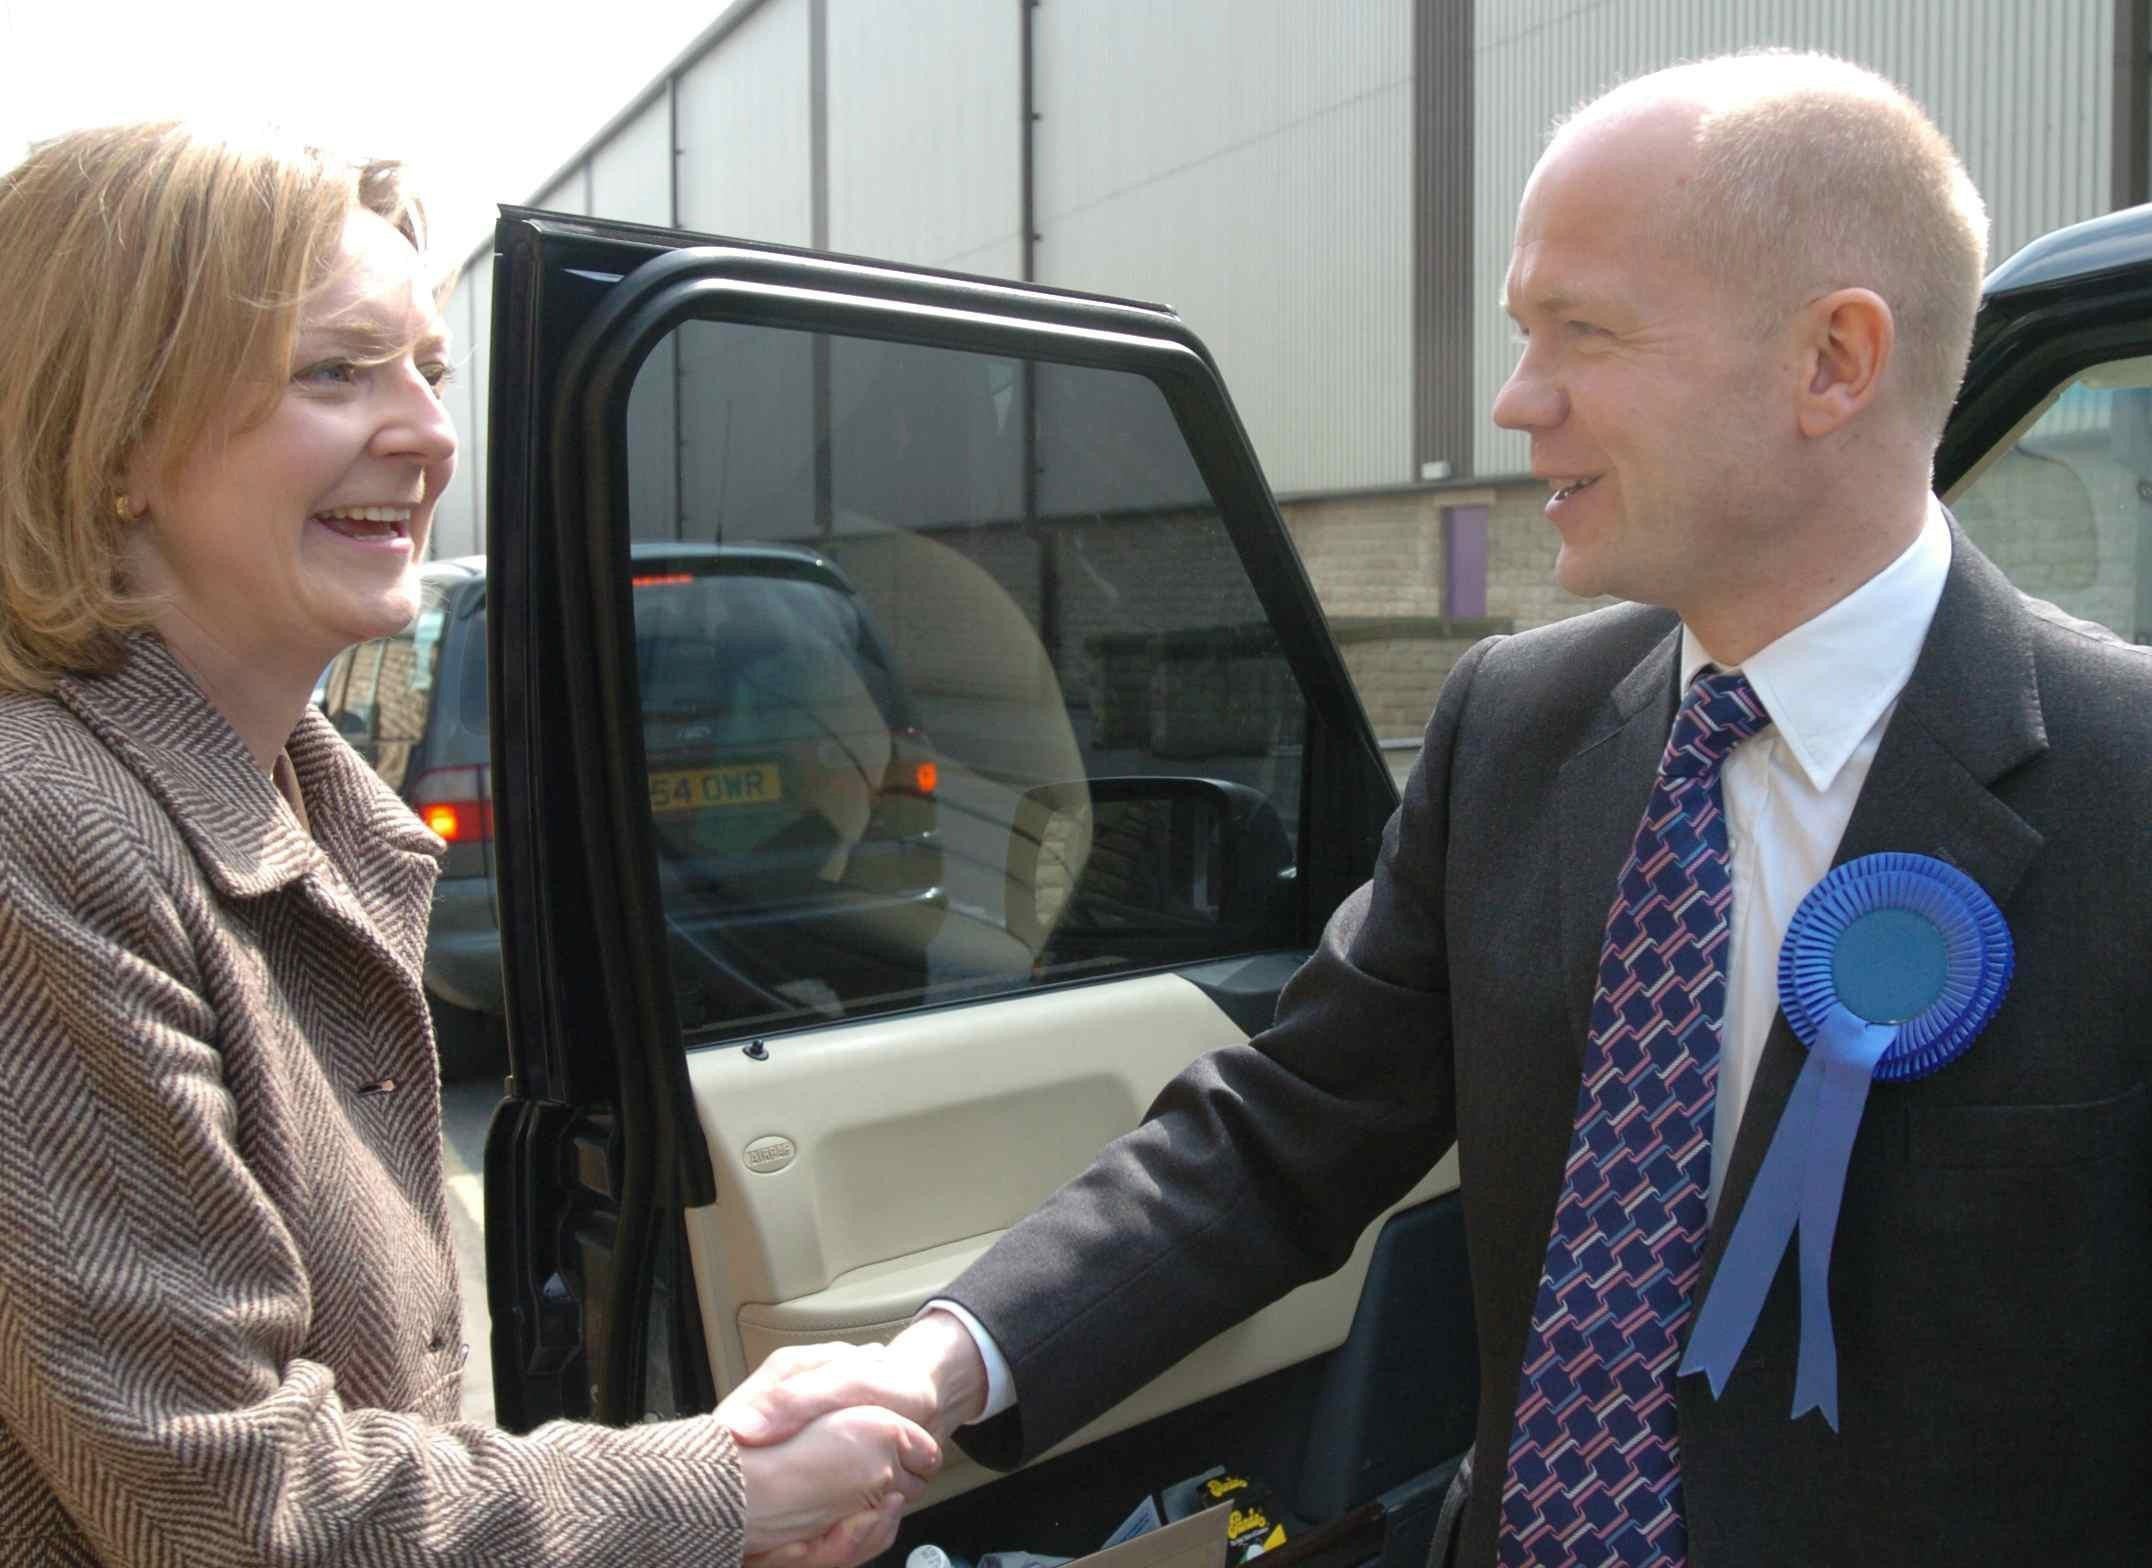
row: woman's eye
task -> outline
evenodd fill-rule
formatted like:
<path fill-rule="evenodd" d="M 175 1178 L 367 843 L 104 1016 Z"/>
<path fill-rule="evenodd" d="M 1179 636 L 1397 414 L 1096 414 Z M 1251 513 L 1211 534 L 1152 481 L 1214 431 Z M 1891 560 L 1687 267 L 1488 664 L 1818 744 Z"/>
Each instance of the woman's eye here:
<path fill-rule="evenodd" d="M 333 360 L 318 363 L 303 369 L 295 379 L 312 385 L 349 385 L 355 381 L 358 373 L 358 367 L 350 361 Z"/>
<path fill-rule="evenodd" d="M 421 365 L 418 370 L 430 387 L 438 393 L 455 378 L 455 372 L 449 364 L 436 362 Z"/>

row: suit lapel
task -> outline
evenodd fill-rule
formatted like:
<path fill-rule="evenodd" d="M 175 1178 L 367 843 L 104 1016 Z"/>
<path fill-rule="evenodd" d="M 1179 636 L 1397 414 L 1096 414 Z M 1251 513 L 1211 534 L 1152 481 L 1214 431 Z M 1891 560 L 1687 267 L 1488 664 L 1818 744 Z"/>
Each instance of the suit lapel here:
<path fill-rule="evenodd" d="M 1556 780 L 1556 801 L 1561 830 L 1561 924 L 1565 985 L 1572 1025 L 1570 1032 L 1579 1066 L 1583 1060 L 1606 925 L 1621 870 L 1635 840 L 1674 718 L 1680 641 L 1678 624 L 1615 689 L 1588 740 L 1563 766 Z"/>
<path fill-rule="evenodd" d="M 1992 793 L 1994 782 L 2046 750 L 2031 640 L 2032 618 L 2016 589 L 1952 524 L 1952 564 L 1926 642 L 1893 714 L 1834 859 L 1834 865 L 1886 850 L 1930 855 L 1968 874 L 2003 908 L 2042 843 L 2041 835 Z M 1704 1256 L 1697 1300 L 1706 1292 L 1807 1054 L 1781 1011 L 1774 1020 L 1740 1123 Z"/>

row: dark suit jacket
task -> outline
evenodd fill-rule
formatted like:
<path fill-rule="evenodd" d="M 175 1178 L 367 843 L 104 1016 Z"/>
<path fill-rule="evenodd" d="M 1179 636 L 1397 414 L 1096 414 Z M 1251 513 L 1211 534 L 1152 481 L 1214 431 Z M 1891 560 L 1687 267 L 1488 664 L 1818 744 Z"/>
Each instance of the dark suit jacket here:
<path fill-rule="evenodd" d="M 1951 861 L 1995 897 L 2016 939 L 2017 978 L 2000 1012 L 1963 1058 L 1926 1080 L 1874 1089 L 1851 1162 L 1832 1278 L 1842 1429 L 1789 1419 L 1797 1327 L 1791 1251 L 1723 1400 L 1684 1378 L 1678 1407 L 1692 1558 L 1695 1564 L 2137 1561 L 2152 1516 L 2152 1180 L 2145 1081 L 2152 996 L 2152 656 L 2024 599 L 1957 531 L 1940 608 L 1839 848 L 1839 859 L 1893 849 Z M 1458 1142 L 1479 1335 L 1481 1477 L 1460 1561 L 1489 1564 L 1521 1355 L 1571 1127 L 1604 918 L 1677 702 L 1678 628 L 1667 613 L 1622 606 L 1472 649 L 1445 686 L 1371 883 L 1343 905 L 1263 1036 L 1199 1060 L 1166 1090 L 1147 1118 L 950 1288 L 1009 1356 L 1019 1407 L 965 1435 L 980 1458 L 1003 1464 L 1040 1452 L 1211 1336 L 1301 1281 L 1339 1267 L 1366 1222 Z M 1708 1284 L 1805 1054 L 1781 1016 L 1772 1030 L 1732 1156 L 1704 1269 Z"/>

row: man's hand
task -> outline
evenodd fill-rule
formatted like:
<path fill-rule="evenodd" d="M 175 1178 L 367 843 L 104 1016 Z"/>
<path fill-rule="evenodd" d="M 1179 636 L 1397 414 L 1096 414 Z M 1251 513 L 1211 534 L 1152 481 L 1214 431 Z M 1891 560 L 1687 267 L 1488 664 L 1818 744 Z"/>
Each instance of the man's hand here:
<path fill-rule="evenodd" d="M 841 1568 L 880 1553 L 893 1541 L 904 1506 L 917 1499 L 940 1462 L 939 1444 L 915 1423 L 884 1409 L 863 1406 L 821 1416 L 783 1442 L 739 1450 L 747 1509 L 744 1553 L 748 1558 L 785 1568 Z"/>
<path fill-rule="evenodd" d="M 773 1353 L 721 1403 L 716 1416 L 735 1434 L 749 1493 L 747 1568 L 849 1568 L 889 1548 L 903 1511 L 939 1465 L 938 1439 L 983 1408 L 986 1372 L 962 1324 L 937 1311 L 913 1325 L 892 1346 L 837 1344 L 783 1348 Z M 796 1461 L 811 1466 L 831 1437 L 859 1438 L 859 1421 L 866 1421 L 870 1444 L 886 1431 L 916 1434 L 916 1439 L 898 1436 L 898 1470 L 878 1493 L 871 1481 L 855 1493 L 852 1508 L 816 1524 L 777 1491 L 799 1481 L 805 1471 L 785 1468 Z M 922 1469 L 912 1462 L 922 1441 L 933 1451 Z M 789 1538 L 775 1524 L 781 1518 L 797 1525 Z"/>
<path fill-rule="evenodd" d="M 886 1346 L 837 1344 L 777 1350 L 725 1400 L 718 1413 L 744 1448 L 783 1441 L 826 1414 L 857 1405 L 879 1405 L 908 1418 L 940 1439 L 974 1419 L 985 1405 L 986 1373 L 976 1345 L 961 1323 L 945 1312 L 930 1310 Z"/>

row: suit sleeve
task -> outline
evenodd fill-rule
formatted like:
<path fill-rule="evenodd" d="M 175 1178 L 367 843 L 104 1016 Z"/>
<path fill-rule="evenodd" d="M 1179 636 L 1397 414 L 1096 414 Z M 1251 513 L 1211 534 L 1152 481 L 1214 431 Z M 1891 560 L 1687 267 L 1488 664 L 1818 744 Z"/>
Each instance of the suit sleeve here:
<path fill-rule="evenodd" d="M 959 1433 L 960 1443 L 980 1461 L 1005 1468 L 1037 1456 L 1217 1334 L 1298 1286 L 1342 1267 L 1367 1223 L 1410 1188 L 1455 1141 L 1455 1117 L 1443 904 L 1448 776 L 1484 642 L 1468 653 L 1446 683 L 1398 810 L 1386 826 L 1373 878 L 1337 908 L 1315 952 L 1284 989 L 1274 1025 L 1248 1043 L 1202 1056 L 1163 1090 L 1144 1121 L 1009 1233 L 945 1292 L 984 1325 L 1013 1370 L 1016 1408 Z"/>
<path fill-rule="evenodd" d="M 560 1422 L 523 1436 L 344 1403 L 334 1371 L 304 1353 L 311 1308 L 303 1265 L 278 1215 L 242 1157 L 216 1042 L 216 1013 L 200 993 L 179 913 L 122 822 L 26 799 L 0 786 L 0 1232 L 8 1241 L 0 1278 L 0 1480 L 12 1475 L 22 1491 L 0 1490 L 0 1560 L 40 1562 L 79 1531 L 111 1568 L 156 1564 L 238 1565 L 721 1564 L 738 1561 L 745 1512 L 731 1435 L 708 1417 L 618 1430 Z"/>

